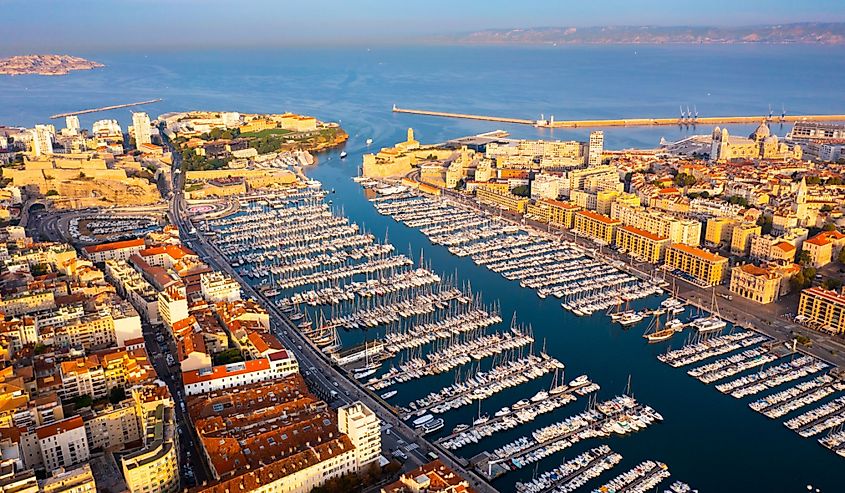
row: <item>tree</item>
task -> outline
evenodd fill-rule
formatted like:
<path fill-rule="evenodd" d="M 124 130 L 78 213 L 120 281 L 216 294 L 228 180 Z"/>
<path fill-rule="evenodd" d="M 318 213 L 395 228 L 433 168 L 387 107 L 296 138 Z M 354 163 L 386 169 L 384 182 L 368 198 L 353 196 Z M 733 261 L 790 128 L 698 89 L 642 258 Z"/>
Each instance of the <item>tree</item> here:
<path fill-rule="evenodd" d="M 117 387 L 112 388 L 109 396 L 109 400 L 112 404 L 116 404 L 126 399 L 126 393 L 124 388 L 119 386 L 115 386 Z"/>
<path fill-rule="evenodd" d="M 674 177 L 673 182 L 678 186 L 684 187 L 688 187 L 694 185 L 698 180 L 692 175 L 685 173 L 679 173 Z"/>
<path fill-rule="evenodd" d="M 842 286 L 842 282 L 838 279 L 832 278 L 827 278 L 823 281 L 822 285 L 825 289 L 832 290 L 838 290 Z"/>
<path fill-rule="evenodd" d="M 797 260 L 799 264 L 804 265 L 808 264 L 811 260 L 811 258 L 809 252 L 805 250 L 802 250 L 798 255 Z"/>
<path fill-rule="evenodd" d="M 845 265 L 845 248 L 843 248 L 839 253 L 837 259 L 839 263 Z"/>
<path fill-rule="evenodd" d="M 836 228 L 835 224 L 831 223 L 826 223 L 822 228 L 823 231 L 834 231 L 837 229 Z"/>
<path fill-rule="evenodd" d="M 58 191 L 54 190 L 56 189 L 51 189 L 46 192 L 45 196 L 49 197 L 51 196 L 55 196 L 59 195 Z"/>
<path fill-rule="evenodd" d="M 72 400 L 76 409 L 88 407 L 92 406 L 92 398 L 88 395 L 79 395 Z"/>
<path fill-rule="evenodd" d="M 214 364 L 217 365 L 223 365 L 238 362 L 244 361 L 243 356 L 239 350 L 235 348 L 231 348 L 223 351 L 213 356 Z"/>
<path fill-rule="evenodd" d="M 772 231 L 773 225 L 773 216 L 760 216 L 755 224 L 761 226 L 761 234 L 768 234 Z"/>
<path fill-rule="evenodd" d="M 528 197 L 530 192 L 529 191 L 529 186 L 527 185 L 520 185 L 511 190 L 514 195 L 515 195 L 523 197 Z"/>
<path fill-rule="evenodd" d="M 833 211 L 833 207 L 829 204 L 824 204 L 820 209 L 821 212 L 829 212 Z"/>

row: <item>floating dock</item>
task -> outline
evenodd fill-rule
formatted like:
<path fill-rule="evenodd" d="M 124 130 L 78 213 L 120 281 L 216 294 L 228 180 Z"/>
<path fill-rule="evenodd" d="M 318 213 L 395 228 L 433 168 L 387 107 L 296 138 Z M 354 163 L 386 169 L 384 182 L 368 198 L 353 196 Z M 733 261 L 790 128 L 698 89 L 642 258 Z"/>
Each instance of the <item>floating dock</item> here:
<path fill-rule="evenodd" d="M 527 125 L 546 128 L 612 127 L 645 126 L 691 126 L 702 125 L 706 126 L 730 123 L 740 124 L 779 123 L 806 121 L 845 121 L 845 114 L 818 115 L 722 116 L 710 117 L 658 118 L 602 119 L 584 120 L 536 120 L 506 117 L 469 114 L 401 108 L 394 105 L 392 109 L 393 113 L 402 113 L 440 117 L 478 120 Z"/>
<path fill-rule="evenodd" d="M 112 110 L 155 103 L 163 101 L 160 97 L 156 99 L 148 100 L 130 103 L 94 108 L 71 112 L 57 114 L 50 116 L 50 119 L 57 119 L 69 116 L 85 114 Z"/>

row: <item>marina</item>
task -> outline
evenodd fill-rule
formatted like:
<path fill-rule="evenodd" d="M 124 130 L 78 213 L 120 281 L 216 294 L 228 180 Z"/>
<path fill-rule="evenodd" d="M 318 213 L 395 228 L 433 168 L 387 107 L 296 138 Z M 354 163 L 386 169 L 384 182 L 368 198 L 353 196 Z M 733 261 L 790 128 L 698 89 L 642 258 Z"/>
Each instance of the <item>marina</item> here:
<path fill-rule="evenodd" d="M 411 227 L 418 228 L 433 244 L 446 246 L 453 255 L 471 258 L 476 264 L 485 266 L 510 281 L 518 281 L 521 287 L 533 289 L 541 299 L 550 296 L 562 299 L 561 307 L 579 316 L 587 316 L 626 302 L 664 293 L 658 282 L 652 282 L 627 273 L 601 259 L 595 258 L 595 254 L 559 236 L 528 227 L 520 227 L 490 213 L 455 201 L 427 197 L 404 190 L 395 194 L 377 196 L 371 200 L 377 211 Z M 624 325 L 632 325 L 645 317 L 641 316 L 634 321 L 630 314 Z"/>

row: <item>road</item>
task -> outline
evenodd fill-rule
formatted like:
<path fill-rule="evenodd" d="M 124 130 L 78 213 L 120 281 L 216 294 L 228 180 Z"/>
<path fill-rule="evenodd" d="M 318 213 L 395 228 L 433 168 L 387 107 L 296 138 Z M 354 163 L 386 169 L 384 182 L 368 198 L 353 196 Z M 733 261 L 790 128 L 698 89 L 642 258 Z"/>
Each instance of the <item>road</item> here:
<path fill-rule="evenodd" d="M 482 493 L 496 493 L 495 489 L 474 472 L 465 468 L 448 452 L 427 441 L 401 420 L 392 407 L 386 404 L 378 397 L 362 387 L 297 330 L 295 325 L 268 299 L 249 284 L 231 267 L 221 253 L 201 235 L 197 234 L 189 218 L 184 197 L 184 173 L 175 171 L 181 169 L 181 159 L 174 157 L 173 192 L 168 213 L 172 224 L 178 227 L 181 238 L 188 240 L 192 249 L 213 268 L 223 272 L 239 281 L 243 290 L 248 296 L 261 301 L 270 315 L 271 329 L 285 347 L 289 349 L 298 360 L 301 372 L 312 391 L 325 398 L 336 391 L 336 399 L 330 403 L 336 407 L 359 400 L 375 412 L 382 422 L 382 452 L 387 456 L 399 448 L 408 458 L 403 467 L 406 471 L 431 461 L 428 452 L 436 454 L 443 462 L 469 481 L 476 490 Z"/>

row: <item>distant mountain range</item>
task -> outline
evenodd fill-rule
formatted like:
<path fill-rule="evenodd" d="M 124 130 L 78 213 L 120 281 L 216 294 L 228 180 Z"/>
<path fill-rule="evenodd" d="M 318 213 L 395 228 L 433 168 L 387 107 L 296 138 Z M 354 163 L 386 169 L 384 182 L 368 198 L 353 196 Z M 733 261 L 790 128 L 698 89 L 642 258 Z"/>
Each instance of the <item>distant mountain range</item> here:
<path fill-rule="evenodd" d="M 496 44 L 532 45 L 547 44 L 732 44 L 750 43 L 773 44 L 808 44 L 845 45 L 845 23 L 792 23 L 788 24 L 732 27 L 679 26 L 675 27 L 657 26 L 613 26 L 580 28 L 572 27 L 547 27 L 516 29 L 493 29 L 440 38 L 439 41 L 481 45 Z"/>

